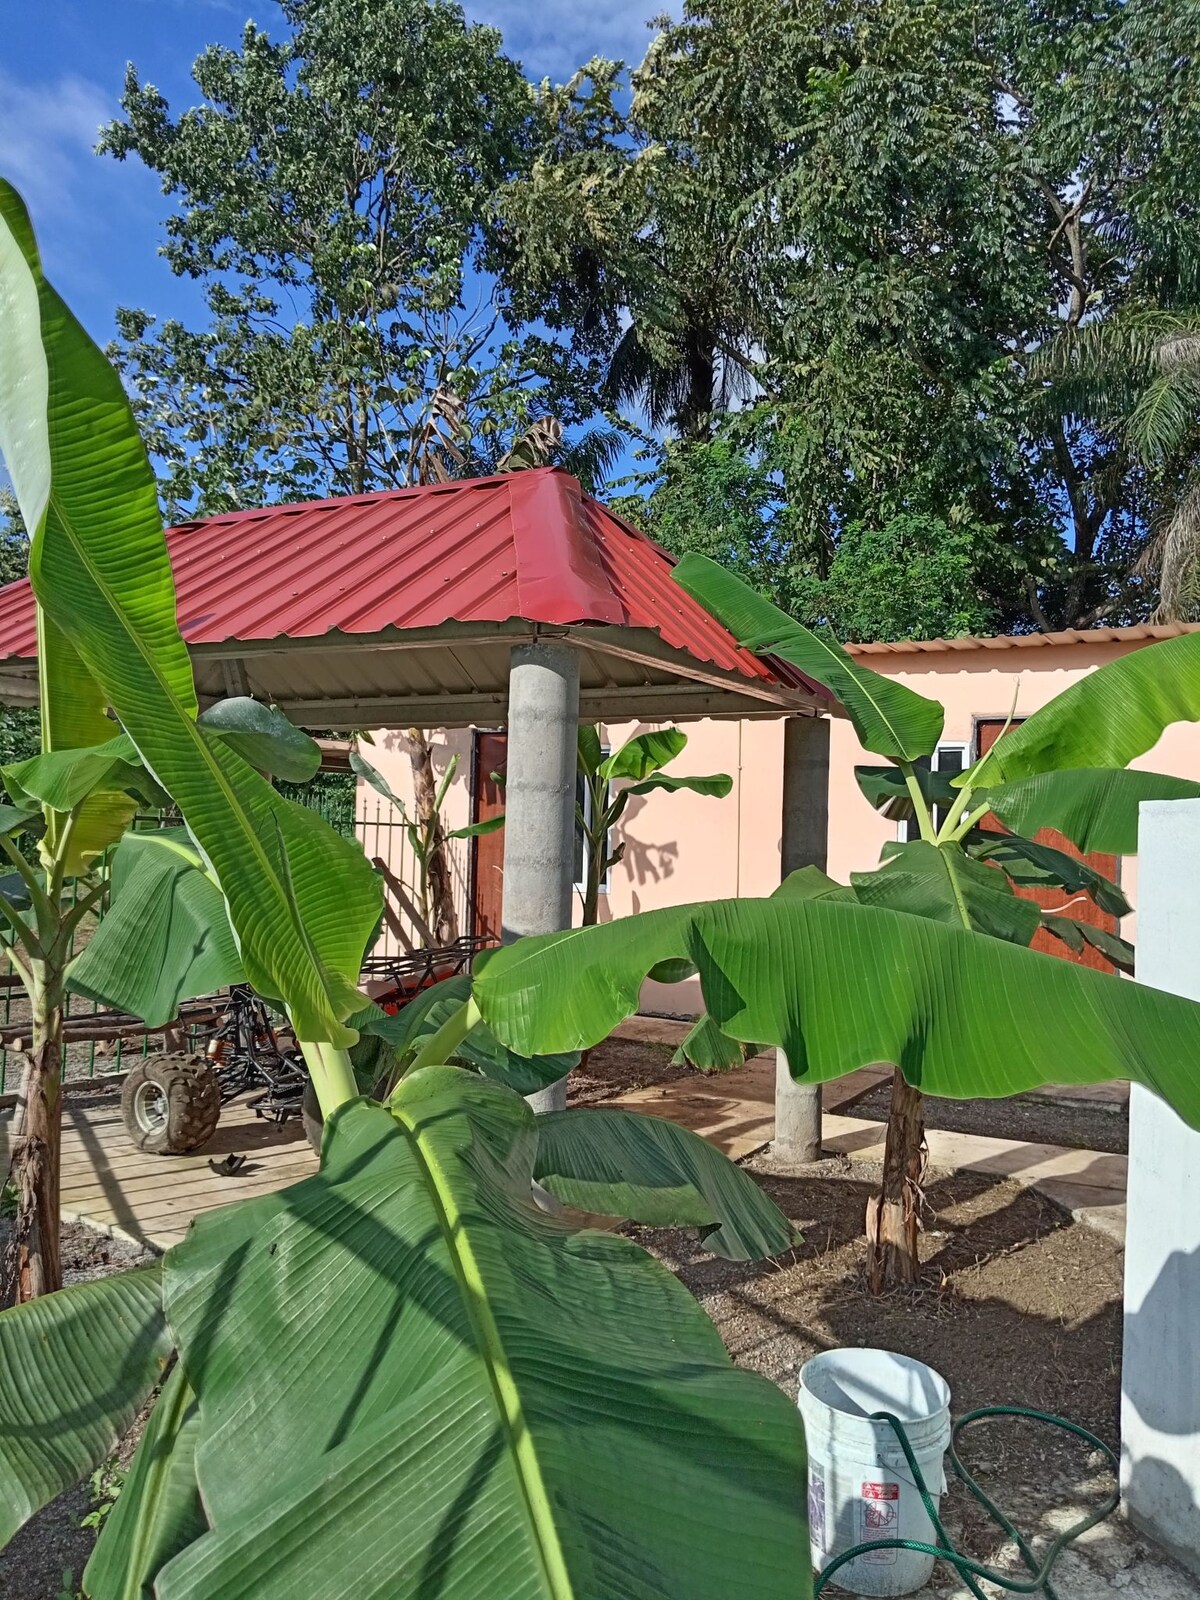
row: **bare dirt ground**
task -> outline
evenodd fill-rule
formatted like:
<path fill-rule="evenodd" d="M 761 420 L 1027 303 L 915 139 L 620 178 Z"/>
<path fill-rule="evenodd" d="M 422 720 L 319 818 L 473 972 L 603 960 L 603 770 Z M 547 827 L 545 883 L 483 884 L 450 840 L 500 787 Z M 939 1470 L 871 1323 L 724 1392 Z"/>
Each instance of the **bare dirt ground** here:
<path fill-rule="evenodd" d="M 769 1157 L 758 1156 L 747 1167 L 804 1234 L 804 1243 L 786 1257 L 763 1264 L 736 1264 L 706 1254 L 690 1232 L 630 1227 L 627 1231 L 678 1273 L 716 1323 L 736 1363 L 770 1378 L 794 1399 L 801 1364 L 815 1353 L 840 1345 L 878 1345 L 915 1356 L 941 1371 L 951 1387 L 955 1415 L 985 1404 L 1015 1403 L 1069 1416 L 1115 1447 L 1118 1437 L 1122 1251 L 1116 1243 L 1077 1224 L 1034 1191 L 976 1174 L 929 1174 L 921 1286 L 873 1300 L 863 1288 L 861 1231 L 874 1172 L 833 1158 L 791 1175 L 774 1171 Z M 964 1447 L 964 1457 L 985 1486 L 1031 1535 L 1044 1541 L 1102 1497 L 1111 1485 L 1101 1459 L 1043 1429 L 1007 1424 L 982 1427 Z M 1134 1600 L 1198 1600 L 1200 1582 L 1184 1574 L 1118 1518 L 1089 1534 L 1063 1561 L 1055 1580 L 1061 1600 L 1094 1600 L 1113 1593 Z M 77 1526 L 88 1505 L 86 1486 L 58 1499 L 0 1555 L 0 1596 L 5 1600 L 59 1600 L 63 1568 L 72 1568 L 76 1585 L 93 1536 Z M 670 1047 L 614 1040 L 594 1051 L 572 1085 L 572 1104 L 602 1103 L 619 1092 L 688 1073 L 669 1066 Z M 949 1531 L 959 1546 L 988 1561 L 1005 1560 L 1001 1541 L 960 1487 L 943 1504 Z M 128 1263 L 112 1258 L 112 1243 L 80 1241 L 75 1270 L 115 1270 Z M 939 1567 L 926 1597 L 959 1600 L 968 1592 L 948 1569 Z M 1119 1123 L 1119 1113 L 1083 1111 Z"/>

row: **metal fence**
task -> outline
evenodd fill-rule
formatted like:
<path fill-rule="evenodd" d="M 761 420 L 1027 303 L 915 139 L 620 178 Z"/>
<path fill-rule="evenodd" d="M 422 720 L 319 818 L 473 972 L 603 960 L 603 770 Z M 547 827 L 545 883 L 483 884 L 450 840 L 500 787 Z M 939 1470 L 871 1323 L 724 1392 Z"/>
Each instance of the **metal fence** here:
<path fill-rule="evenodd" d="M 306 801 L 301 790 L 292 796 L 319 813 L 343 834 L 355 837 L 384 876 L 386 897 L 384 921 L 374 953 L 393 956 L 420 947 L 426 942 L 416 913 L 419 896 L 417 865 L 402 821 L 382 798 L 354 812 L 319 794 Z M 135 1029 L 122 1033 L 103 1028 L 103 1006 L 71 993 L 66 1004 L 67 1036 L 64 1052 L 64 1078 L 78 1080 L 123 1071 L 122 1060 L 143 1056 L 157 1046 L 157 1037 Z M 19 977 L 0 974 L 0 1094 L 16 1089 L 19 1051 L 29 1043 L 30 1007 Z M 451 845 L 451 868 L 461 929 L 468 932 L 468 892 L 469 856 L 463 840 Z M 72 955 L 89 936 L 107 908 L 107 893 L 102 899 L 95 917 L 87 916 L 76 932 Z M 167 815 L 137 816 L 134 827 L 151 829 L 178 824 L 178 818 Z M 100 877 L 108 878 L 111 854 L 101 862 Z M 197 1031 L 188 1029 L 187 1048 L 196 1047 Z"/>

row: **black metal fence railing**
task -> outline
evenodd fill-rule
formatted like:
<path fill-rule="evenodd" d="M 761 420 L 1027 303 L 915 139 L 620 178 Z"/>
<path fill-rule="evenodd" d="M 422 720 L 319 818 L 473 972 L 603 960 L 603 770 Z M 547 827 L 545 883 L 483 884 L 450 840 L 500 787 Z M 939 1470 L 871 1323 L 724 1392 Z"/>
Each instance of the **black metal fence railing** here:
<path fill-rule="evenodd" d="M 418 873 L 404 824 L 382 799 L 348 816 L 346 809 L 317 796 L 314 803 L 304 800 L 342 833 L 350 834 L 349 821 L 368 858 L 383 866 L 388 902 L 383 928 L 373 954 L 390 958 L 418 948 L 425 942 L 412 912 L 418 900 Z M 106 1023 L 104 1007 L 73 993 L 67 998 L 63 1078 L 74 1081 L 122 1071 L 122 1060 L 147 1054 L 159 1037 L 124 1021 Z M 30 1041 L 31 1012 L 23 986 L 16 975 L 0 973 L 0 1094 L 17 1089 L 18 1058 Z M 460 840 L 451 861 L 461 927 L 467 931 L 467 855 Z M 84 918 L 74 936 L 72 955 L 83 947 L 108 905 L 106 893 L 94 914 Z M 179 822 L 171 815 L 149 814 L 136 817 L 133 826 L 152 830 Z M 194 1025 L 187 1031 L 187 1048 L 195 1047 L 197 1030 Z M 100 865 L 101 878 L 108 878 L 111 852 Z M 72 886 L 73 902 L 79 890 Z"/>

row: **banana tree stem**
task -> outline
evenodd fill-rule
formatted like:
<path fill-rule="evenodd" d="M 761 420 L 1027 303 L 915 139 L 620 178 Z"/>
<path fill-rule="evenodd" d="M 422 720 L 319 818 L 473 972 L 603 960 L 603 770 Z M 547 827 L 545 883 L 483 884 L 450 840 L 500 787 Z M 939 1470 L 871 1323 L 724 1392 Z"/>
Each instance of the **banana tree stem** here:
<path fill-rule="evenodd" d="M 327 1120 L 337 1108 L 360 1094 L 348 1053 L 327 1042 L 298 1041 L 307 1064 L 323 1115 Z"/>
<path fill-rule="evenodd" d="M 406 1070 L 406 1074 L 427 1066 L 445 1064 L 466 1036 L 481 1021 L 481 1015 L 474 999 L 468 999 L 454 1011 L 444 1024 L 427 1040 Z"/>
<path fill-rule="evenodd" d="M 937 843 L 930 813 L 911 762 L 900 760 L 899 765 L 904 775 L 907 789 L 915 811 L 921 839 L 931 843 Z"/>

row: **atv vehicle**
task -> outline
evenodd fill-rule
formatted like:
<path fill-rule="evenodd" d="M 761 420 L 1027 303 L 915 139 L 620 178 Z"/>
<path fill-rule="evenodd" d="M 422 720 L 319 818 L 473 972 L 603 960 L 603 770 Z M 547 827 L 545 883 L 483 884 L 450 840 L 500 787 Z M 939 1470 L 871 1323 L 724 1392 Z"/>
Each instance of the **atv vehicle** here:
<path fill-rule="evenodd" d="M 246 1103 L 257 1115 L 281 1124 L 301 1116 L 309 1142 L 319 1152 L 323 1122 L 302 1053 L 288 1034 L 281 1040 L 265 1004 L 249 985 L 231 987 L 226 1009 L 202 1054 L 161 1054 L 144 1056 L 129 1072 L 122 1088 L 122 1118 L 136 1147 L 153 1154 L 184 1154 L 199 1149 L 214 1135 L 223 1104 L 250 1090 L 257 1091 Z M 369 957 L 362 978 L 377 1006 L 393 1015 L 433 984 L 467 970 L 476 951 L 488 941 L 464 937 L 450 945 L 395 956 Z"/>

